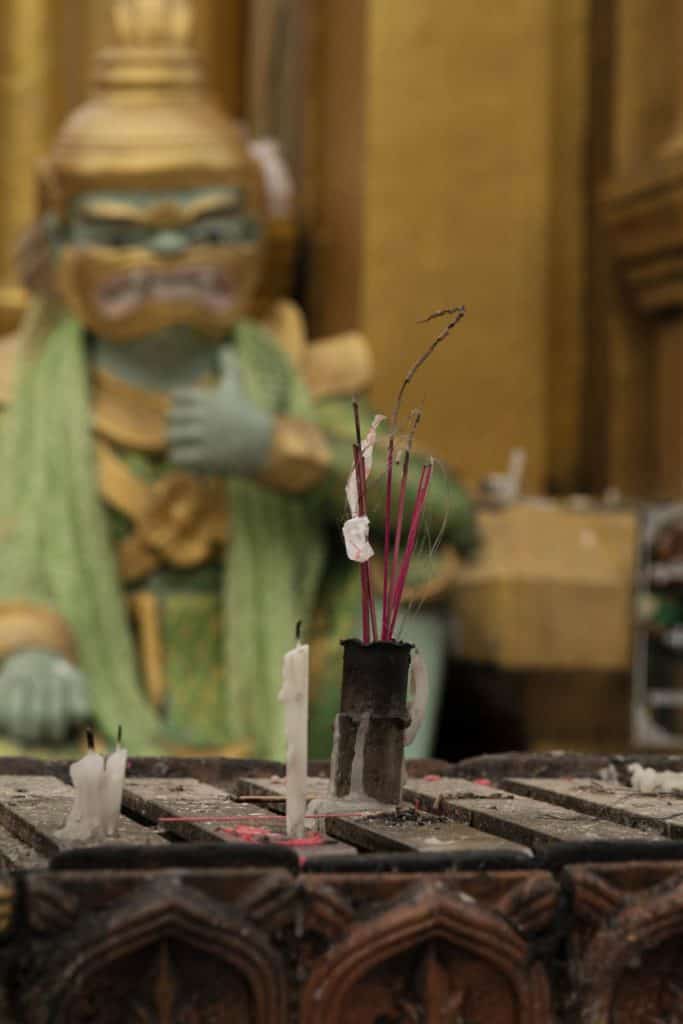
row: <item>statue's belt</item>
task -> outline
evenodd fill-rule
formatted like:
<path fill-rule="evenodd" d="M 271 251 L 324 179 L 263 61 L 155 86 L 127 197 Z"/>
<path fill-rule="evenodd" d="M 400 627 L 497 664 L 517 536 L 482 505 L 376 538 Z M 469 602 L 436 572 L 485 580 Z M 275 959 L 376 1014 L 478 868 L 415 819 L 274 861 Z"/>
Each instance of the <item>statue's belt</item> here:
<path fill-rule="evenodd" d="M 201 477 L 179 470 L 171 470 L 153 482 L 144 481 L 132 470 L 107 441 L 98 438 L 96 445 L 97 468 L 100 493 L 104 501 L 132 521 L 132 530 L 118 546 L 119 567 L 123 581 L 129 584 L 145 578 L 165 565 L 181 569 L 195 568 L 211 560 L 229 540 L 228 514 L 225 482 L 219 478 Z"/>

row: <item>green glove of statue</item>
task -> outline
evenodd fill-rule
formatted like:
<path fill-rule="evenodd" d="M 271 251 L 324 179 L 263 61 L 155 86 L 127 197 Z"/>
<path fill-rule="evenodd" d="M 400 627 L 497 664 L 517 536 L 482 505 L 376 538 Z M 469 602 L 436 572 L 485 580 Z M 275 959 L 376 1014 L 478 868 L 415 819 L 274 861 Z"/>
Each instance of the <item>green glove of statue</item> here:
<path fill-rule="evenodd" d="M 244 393 L 241 387 L 237 354 L 229 349 L 221 352 L 221 380 L 216 389 L 190 388 L 173 391 L 173 401 L 169 416 L 169 447 L 171 462 L 189 470 L 243 475 L 248 476 L 257 474 L 264 465 L 270 449 L 273 430 L 273 417 L 256 406 Z"/>
<path fill-rule="evenodd" d="M 22 651 L 7 657 L 0 670 L 0 731 L 26 742 L 58 742 L 65 739 L 74 726 L 81 724 L 89 717 L 90 709 L 84 677 L 77 668 L 60 656 L 40 651 Z"/>

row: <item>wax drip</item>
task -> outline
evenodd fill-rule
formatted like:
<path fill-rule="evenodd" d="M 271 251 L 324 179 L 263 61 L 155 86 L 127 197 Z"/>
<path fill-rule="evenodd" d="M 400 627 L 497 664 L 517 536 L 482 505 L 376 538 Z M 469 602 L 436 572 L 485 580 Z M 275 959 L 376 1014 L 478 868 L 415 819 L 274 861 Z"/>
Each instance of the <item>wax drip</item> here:
<path fill-rule="evenodd" d="M 328 793 L 329 798 L 335 798 L 337 795 L 337 777 L 339 752 L 340 732 L 339 717 L 337 714 L 334 719 L 333 734 L 333 744 L 330 765 L 330 771 Z"/>
<path fill-rule="evenodd" d="M 370 721 L 370 712 L 366 711 L 361 714 L 356 734 L 350 777 L 350 795 L 364 797 L 365 793 L 364 786 L 364 761 L 366 744 Z"/>

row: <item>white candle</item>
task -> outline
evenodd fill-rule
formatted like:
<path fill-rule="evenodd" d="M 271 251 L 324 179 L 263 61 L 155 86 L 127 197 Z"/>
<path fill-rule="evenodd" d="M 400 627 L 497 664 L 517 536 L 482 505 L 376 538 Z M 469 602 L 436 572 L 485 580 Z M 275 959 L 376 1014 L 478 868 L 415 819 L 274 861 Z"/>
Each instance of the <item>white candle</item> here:
<path fill-rule="evenodd" d="M 278 698 L 284 705 L 286 741 L 287 745 L 286 766 L 286 824 L 288 837 L 303 838 L 306 801 L 308 749 L 309 646 L 297 640 L 296 647 L 284 654 L 283 665 L 282 685 Z"/>
<path fill-rule="evenodd" d="M 89 749 L 85 756 L 70 766 L 69 771 L 75 792 L 73 805 L 63 831 L 66 838 L 86 840 L 98 834 L 100 830 L 100 809 L 104 762 L 103 757 L 95 752 L 92 733 L 88 730 L 88 741 Z"/>
<path fill-rule="evenodd" d="M 127 750 L 120 745 L 121 733 L 119 728 L 119 735 L 116 746 L 115 751 L 107 757 L 102 780 L 101 819 L 101 826 L 105 835 L 115 835 L 121 809 L 122 795 L 127 763 Z"/>

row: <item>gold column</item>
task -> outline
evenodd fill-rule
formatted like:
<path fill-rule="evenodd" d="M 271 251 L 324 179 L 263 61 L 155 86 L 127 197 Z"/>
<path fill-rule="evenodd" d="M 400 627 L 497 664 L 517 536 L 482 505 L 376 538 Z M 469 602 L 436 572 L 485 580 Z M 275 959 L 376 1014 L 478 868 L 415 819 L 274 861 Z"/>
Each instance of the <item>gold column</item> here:
<path fill-rule="evenodd" d="M 49 88 L 51 65 L 50 0 L 4 0 L 0 7 L 0 136 L 2 143 L 0 169 L 0 333 L 13 327 L 23 306 L 24 296 L 13 270 L 13 252 L 19 233 L 31 222 L 35 207 L 35 189 L 32 171 L 46 143 L 50 111 Z"/>
<path fill-rule="evenodd" d="M 683 43 L 683 7 L 679 0 L 653 0 L 645 6 L 636 0 L 619 0 L 616 6 L 614 72 L 611 90 L 612 153 L 606 173 L 609 179 L 602 191 L 603 218 L 610 232 L 609 251 L 602 259 L 609 269 L 603 275 L 603 307 L 597 326 L 603 332 L 608 368 L 605 407 L 608 481 L 632 493 L 664 498 L 679 496 L 683 489 L 683 448 L 680 435 L 683 387 L 683 261 L 678 256 L 682 246 L 683 120 L 683 77 L 680 66 L 680 47 Z M 617 265 L 621 287 L 617 289 L 608 283 Z"/>
<path fill-rule="evenodd" d="M 655 392 L 653 427 L 655 451 L 656 496 L 680 498 L 683 490 L 683 310 L 679 306 L 677 317 L 665 317 L 656 327 L 654 380 Z M 680 55 L 683 50 L 683 5 L 679 2 L 667 9 L 668 19 L 665 24 L 672 29 L 668 35 L 669 45 L 664 55 L 669 59 L 654 63 L 664 65 L 666 102 L 663 106 L 664 122 L 668 130 L 663 141 L 656 149 L 657 160 L 680 165 L 683 160 L 683 72 L 680 67 Z"/>
<path fill-rule="evenodd" d="M 310 30 L 315 50 L 311 64 L 309 98 L 306 116 L 303 173 L 299 178 L 301 212 L 307 252 L 307 284 L 306 303 L 313 333 L 319 335 L 362 325 L 360 298 L 364 269 L 362 253 L 366 159 L 364 144 L 367 86 L 367 6 L 363 0 L 320 0 L 310 11 Z"/>
<path fill-rule="evenodd" d="M 589 82 L 590 0 L 572 0 L 567 3 L 550 3 L 551 29 L 551 102 L 552 144 L 550 153 L 551 193 L 548 247 L 548 368 L 547 403 L 548 429 L 548 479 L 553 491 L 563 493 L 585 489 L 587 476 L 583 440 L 586 424 L 585 380 L 588 362 L 586 303 L 587 203 L 588 185 L 585 172 L 586 146 L 589 121 Z"/>
<path fill-rule="evenodd" d="M 677 21 L 682 8 L 679 0 L 617 0 L 614 25 L 615 67 L 613 101 L 613 173 L 630 173 L 650 160 L 658 148 L 671 133 L 678 90 L 676 67 L 679 60 Z"/>
<path fill-rule="evenodd" d="M 243 87 L 247 0 L 195 0 L 197 16 L 197 42 L 207 73 L 210 84 L 227 110 L 235 116 L 242 116 L 244 104 L 244 91 Z"/>
<path fill-rule="evenodd" d="M 522 445 L 529 451 L 529 487 L 542 488 L 547 476 L 547 418 L 548 253 L 553 171 L 551 164 L 551 5 L 545 0 L 515 0 L 515 4 L 481 5 L 441 0 L 420 3 L 413 0 L 325 0 L 318 6 L 320 45 L 316 150 L 318 158 L 316 203 L 307 205 L 310 240 L 310 304 L 316 332 L 361 326 L 375 348 L 379 372 L 373 400 L 382 408 L 390 409 L 403 372 L 433 336 L 433 328 L 418 327 L 415 320 L 438 308 L 464 302 L 469 315 L 420 376 L 411 400 L 425 402 L 421 440 L 458 467 L 470 482 L 505 464 L 510 446 Z"/>

